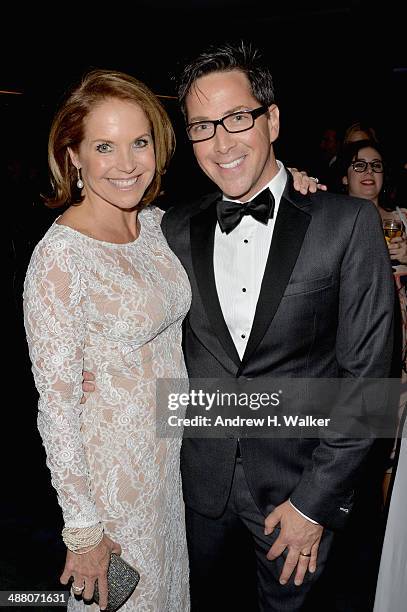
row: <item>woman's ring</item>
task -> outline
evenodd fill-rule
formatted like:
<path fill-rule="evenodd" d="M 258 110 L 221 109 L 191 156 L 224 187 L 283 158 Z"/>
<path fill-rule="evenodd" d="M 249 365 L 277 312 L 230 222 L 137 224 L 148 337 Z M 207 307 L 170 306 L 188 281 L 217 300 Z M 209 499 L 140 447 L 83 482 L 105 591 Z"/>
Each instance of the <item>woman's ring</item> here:
<path fill-rule="evenodd" d="M 319 183 L 319 179 L 315 177 L 309 177 L 309 179 L 313 181 L 317 184 Z"/>
<path fill-rule="evenodd" d="M 78 594 L 82 592 L 84 590 L 85 586 L 86 585 L 78 586 L 72 583 L 72 588 L 73 592 Z"/>

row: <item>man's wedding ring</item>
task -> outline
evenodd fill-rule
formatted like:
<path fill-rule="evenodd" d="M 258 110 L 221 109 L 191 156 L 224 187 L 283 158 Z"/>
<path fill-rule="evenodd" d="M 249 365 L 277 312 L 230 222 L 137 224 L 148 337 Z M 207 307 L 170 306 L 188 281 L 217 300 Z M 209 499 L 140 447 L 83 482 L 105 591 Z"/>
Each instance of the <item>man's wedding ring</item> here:
<path fill-rule="evenodd" d="M 83 592 L 82 591 L 84 590 L 85 586 L 86 585 L 78 586 L 72 583 L 72 588 L 73 592 L 78 594 Z"/>
<path fill-rule="evenodd" d="M 300 552 L 299 554 L 302 556 L 307 557 L 311 557 L 311 553 L 308 553 L 308 554 Z"/>

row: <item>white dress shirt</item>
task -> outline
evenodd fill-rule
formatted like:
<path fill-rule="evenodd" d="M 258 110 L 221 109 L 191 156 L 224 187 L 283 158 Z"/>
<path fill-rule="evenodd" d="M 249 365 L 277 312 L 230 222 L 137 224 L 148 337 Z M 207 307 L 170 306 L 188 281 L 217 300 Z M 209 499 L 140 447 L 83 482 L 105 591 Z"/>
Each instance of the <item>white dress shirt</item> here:
<path fill-rule="evenodd" d="M 215 230 L 214 251 L 214 271 L 217 293 L 224 318 L 233 340 L 240 358 L 243 357 L 251 330 L 270 247 L 276 219 L 282 194 L 284 190 L 287 178 L 286 170 L 278 160 L 279 171 L 265 188 L 271 191 L 275 200 L 275 206 L 273 218 L 269 220 L 267 225 L 256 220 L 250 215 L 244 216 L 238 226 L 228 234 L 222 232 L 218 223 Z"/>
<path fill-rule="evenodd" d="M 269 189 L 273 194 L 275 201 L 275 205 L 273 217 L 266 225 L 256 220 L 250 215 L 244 216 L 238 226 L 228 234 L 222 232 L 218 223 L 215 230 L 214 249 L 214 271 L 216 287 L 223 316 L 235 345 L 240 358 L 243 357 L 252 327 L 256 308 L 259 296 L 281 198 L 287 181 L 287 173 L 282 163 L 277 160 L 279 170 L 277 174 L 264 189 Z M 301 512 L 290 502 L 293 507 L 306 519 L 317 523 Z M 250 201 L 264 190 L 260 190 Z"/>

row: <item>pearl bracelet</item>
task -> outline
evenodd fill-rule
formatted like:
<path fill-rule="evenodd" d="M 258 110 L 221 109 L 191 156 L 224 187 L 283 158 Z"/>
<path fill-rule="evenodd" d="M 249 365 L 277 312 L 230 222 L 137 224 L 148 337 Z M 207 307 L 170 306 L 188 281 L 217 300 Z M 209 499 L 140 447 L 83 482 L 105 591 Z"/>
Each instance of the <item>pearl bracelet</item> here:
<path fill-rule="evenodd" d="M 62 531 L 62 538 L 67 548 L 73 552 L 79 554 L 84 554 L 97 547 L 97 545 L 101 542 L 104 533 L 102 523 L 97 524 L 89 527 L 81 528 L 69 528 L 65 527 Z M 85 548 L 87 550 L 81 550 Z"/>

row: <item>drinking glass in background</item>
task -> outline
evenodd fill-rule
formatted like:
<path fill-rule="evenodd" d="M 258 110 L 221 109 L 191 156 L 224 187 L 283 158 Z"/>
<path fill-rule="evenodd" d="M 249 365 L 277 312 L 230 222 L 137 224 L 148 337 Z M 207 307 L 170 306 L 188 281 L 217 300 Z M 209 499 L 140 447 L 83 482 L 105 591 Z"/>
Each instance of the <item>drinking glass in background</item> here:
<path fill-rule="evenodd" d="M 382 225 L 384 232 L 385 237 L 387 242 L 388 242 L 393 238 L 402 236 L 403 227 L 401 221 L 391 218 L 387 218 L 389 219 L 384 219 Z"/>

